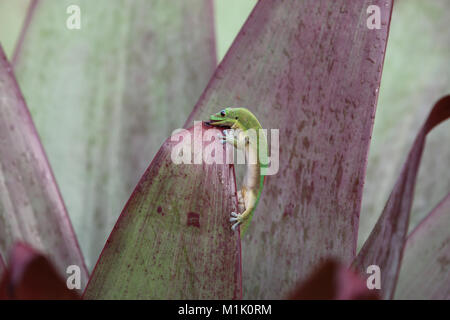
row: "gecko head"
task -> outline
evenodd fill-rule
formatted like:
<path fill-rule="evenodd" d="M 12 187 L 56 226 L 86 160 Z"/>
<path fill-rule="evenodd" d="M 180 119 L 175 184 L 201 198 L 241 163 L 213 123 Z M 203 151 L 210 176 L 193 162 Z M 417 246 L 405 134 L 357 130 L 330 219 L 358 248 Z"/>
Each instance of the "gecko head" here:
<path fill-rule="evenodd" d="M 237 127 L 237 125 L 239 117 L 235 109 L 231 108 L 225 108 L 219 112 L 210 116 L 210 120 L 208 124 L 213 126 L 226 127 Z"/>

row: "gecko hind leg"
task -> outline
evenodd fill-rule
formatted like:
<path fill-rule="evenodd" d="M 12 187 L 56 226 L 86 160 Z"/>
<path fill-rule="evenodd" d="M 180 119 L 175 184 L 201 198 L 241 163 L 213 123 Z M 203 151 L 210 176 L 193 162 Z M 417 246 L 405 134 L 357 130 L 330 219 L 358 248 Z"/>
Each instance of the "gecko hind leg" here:
<path fill-rule="evenodd" d="M 245 210 L 245 200 L 244 198 L 245 190 L 240 190 L 237 192 L 238 202 L 238 208 L 239 212 L 244 212 Z M 235 212 L 231 212 L 231 217 L 229 221 L 233 223 L 232 227 L 231 227 L 234 232 L 236 228 L 241 222 L 239 220 L 240 215 L 239 214 Z"/>
<path fill-rule="evenodd" d="M 245 211 L 245 201 L 242 189 L 237 192 L 238 202 L 238 208 L 239 212 L 241 212 Z"/>
<path fill-rule="evenodd" d="M 244 223 L 244 229 L 246 229 L 251 218 L 255 204 L 256 196 L 252 191 L 247 191 L 246 189 L 242 189 L 240 192 L 241 197 L 239 202 L 242 203 L 243 201 L 243 209 L 241 214 L 236 214 L 238 213 L 232 211 L 230 221 L 234 223 L 231 228 L 234 232 L 237 226 Z M 238 196 L 239 198 L 239 191 Z"/>
<path fill-rule="evenodd" d="M 235 212 L 231 212 L 231 215 L 230 222 L 234 222 L 234 223 L 231 228 L 234 232 L 236 229 L 236 228 L 238 225 L 246 223 L 248 219 L 249 219 L 253 209 L 253 206 L 252 208 L 246 209 L 242 214 L 238 214 Z"/>

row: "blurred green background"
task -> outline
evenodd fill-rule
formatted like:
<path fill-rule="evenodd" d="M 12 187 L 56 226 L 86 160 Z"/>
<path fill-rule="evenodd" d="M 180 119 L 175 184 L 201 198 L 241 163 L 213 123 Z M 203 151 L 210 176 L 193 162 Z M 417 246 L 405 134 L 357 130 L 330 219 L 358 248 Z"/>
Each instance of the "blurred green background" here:
<path fill-rule="evenodd" d="M 27 8 L 30 0 L 0 0 L 0 19 L 1 23 L 0 30 L 0 42 L 9 59 L 12 56 L 16 42 L 20 33 L 21 29 L 26 13 Z"/>
<path fill-rule="evenodd" d="M 251 11 L 257 2 L 257 0 L 214 0 L 215 27 L 216 35 L 216 43 L 218 62 L 220 62 Z M 0 0 L 0 19 L 1 23 L 0 32 L 0 41 L 9 59 L 13 53 L 16 41 L 17 41 L 26 13 L 27 7 L 31 0 Z"/>

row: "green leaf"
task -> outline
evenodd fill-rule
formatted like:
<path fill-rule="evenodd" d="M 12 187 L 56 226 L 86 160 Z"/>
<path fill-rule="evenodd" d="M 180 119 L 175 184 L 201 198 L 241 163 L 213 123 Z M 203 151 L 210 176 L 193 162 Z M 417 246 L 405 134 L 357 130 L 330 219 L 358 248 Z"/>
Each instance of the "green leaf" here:
<path fill-rule="evenodd" d="M 210 142 L 220 131 L 199 124 L 189 130 L 176 134 L 164 143 L 137 186 L 115 226 L 96 266 L 84 295 L 84 299 L 234 299 L 241 298 L 241 279 L 240 238 L 239 233 L 231 231 L 229 219 L 231 211 L 236 211 L 237 203 L 233 166 L 223 164 L 206 164 L 213 160 L 211 148 L 224 149 L 223 145 L 216 141 Z M 175 164 L 171 158 L 185 147 L 192 160 L 203 153 L 204 162 L 200 164 Z M 197 150 L 195 144 L 203 148 Z M 216 151 L 216 160 L 220 158 Z"/>
<path fill-rule="evenodd" d="M 173 129 L 180 127 L 209 79 L 215 67 L 215 52 L 211 1 L 207 0 L 175 1 L 159 0 L 114 1 L 105 0 L 50 0 L 39 2 L 17 53 L 15 71 L 53 169 L 89 266 L 93 266 L 118 216 L 130 194 L 158 149 Z M 65 13 L 69 5 L 76 5 L 80 7 L 81 29 L 67 29 L 66 20 L 72 15 Z"/>
<path fill-rule="evenodd" d="M 267 0 L 258 3 L 216 72 L 185 125 L 190 126 L 193 120 L 206 119 L 226 106 L 250 108 L 265 129 L 279 129 L 279 173 L 268 177 L 257 209 L 243 242 L 243 277 L 244 297 L 255 299 L 282 297 L 298 281 L 302 281 L 310 274 L 321 259 L 331 255 L 349 263 L 355 255 L 358 223 L 366 161 L 382 69 L 392 1 L 283 1 Z M 369 5 L 379 5 L 381 15 L 381 29 L 367 29 L 367 9 Z"/>
<path fill-rule="evenodd" d="M 447 26 L 450 19 L 450 2 L 446 0 L 426 1 L 418 0 L 396 1 L 395 3 L 387 48 L 373 135 L 369 155 L 366 180 L 364 187 L 363 200 L 358 237 L 358 248 L 362 246 L 379 218 L 387 199 L 398 176 L 408 150 L 415 138 L 418 129 L 429 112 L 429 107 L 443 95 L 450 93 L 450 40 L 450 30 Z M 443 141 L 450 141 L 450 123 L 445 123 L 429 134 L 418 176 L 410 220 L 409 231 L 414 228 L 450 190 L 450 171 L 447 166 L 450 161 L 450 151 L 449 144 L 443 146 Z"/>
<path fill-rule="evenodd" d="M 40 142 L 26 105 L 13 74 L 12 69 L 0 46 L 0 255 L 6 256 L 16 241 L 21 241 L 32 244 L 38 249 L 47 254 L 61 276 L 66 276 L 66 268 L 70 265 L 80 266 L 82 287 L 86 286 L 88 275 L 87 270 L 68 216 L 43 149 Z"/>
<path fill-rule="evenodd" d="M 427 134 L 436 126 L 450 117 L 450 95 L 442 98 L 435 104 L 426 121 L 419 131 L 403 166 L 401 172 L 378 221 L 367 240 L 358 254 L 353 264 L 361 273 L 365 273 L 367 268 L 372 265 L 377 265 L 381 271 L 381 292 L 383 297 L 389 299 L 393 297 L 402 261 L 402 253 L 405 245 L 411 208 L 414 195 L 414 189 L 418 170 L 420 163 Z M 425 242 L 422 246 L 428 246 Z"/>
<path fill-rule="evenodd" d="M 450 292 L 449 288 L 450 278 L 450 237 L 449 233 L 450 227 L 450 193 L 440 203 L 415 229 L 408 238 L 404 250 L 402 264 L 395 294 L 395 299 L 450 299 Z"/>

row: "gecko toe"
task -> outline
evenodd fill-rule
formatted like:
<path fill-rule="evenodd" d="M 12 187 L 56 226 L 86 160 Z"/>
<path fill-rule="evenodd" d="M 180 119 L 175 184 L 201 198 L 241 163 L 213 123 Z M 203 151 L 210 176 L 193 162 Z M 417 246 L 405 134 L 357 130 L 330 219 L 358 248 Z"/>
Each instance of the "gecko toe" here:
<path fill-rule="evenodd" d="M 234 231 L 235 231 L 238 225 L 241 224 L 241 219 L 240 214 L 239 214 L 235 212 L 231 212 L 231 216 L 232 216 L 229 221 L 232 222 L 236 222 L 232 225 L 231 229 Z"/>
<path fill-rule="evenodd" d="M 231 231 L 236 231 L 236 227 L 241 223 L 239 221 L 237 222 L 236 223 L 232 225 L 231 229 L 233 230 Z"/>

